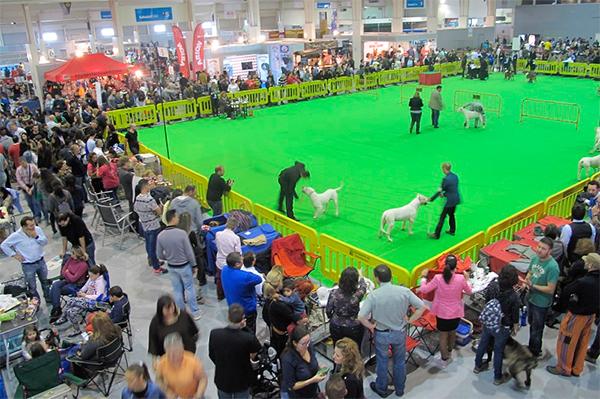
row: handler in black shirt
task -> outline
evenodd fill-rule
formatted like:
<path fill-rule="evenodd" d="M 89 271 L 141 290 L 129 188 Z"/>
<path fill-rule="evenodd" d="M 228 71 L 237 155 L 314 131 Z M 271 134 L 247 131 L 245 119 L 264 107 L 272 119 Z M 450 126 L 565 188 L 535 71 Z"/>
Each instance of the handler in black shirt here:
<path fill-rule="evenodd" d="M 220 165 L 215 167 L 215 172 L 210 176 L 207 189 L 207 196 L 206 194 L 207 201 L 213 212 L 213 216 L 221 215 L 223 212 L 222 196 L 226 193 L 230 191 L 234 181 L 230 179 L 226 180 L 222 177 L 225 172 L 223 166 Z"/>
<path fill-rule="evenodd" d="M 420 96 L 420 92 L 416 91 L 413 97 L 409 100 L 409 104 L 411 119 L 410 128 L 410 132 L 412 135 L 414 125 L 416 124 L 416 134 L 420 134 L 420 123 L 422 114 L 423 102 Z"/>
<path fill-rule="evenodd" d="M 293 198 L 299 199 L 298 195 L 295 190 L 297 183 L 301 177 L 306 178 L 310 176 L 309 172 L 305 169 L 305 165 L 297 160 L 294 165 L 294 166 L 287 168 L 280 172 L 278 180 L 280 187 L 280 191 L 278 203 L 278 210 L 283 213 L 283 204 L 284 198 L 286 203 L 286 213 L 289 218 L 296 220 L 293 211 Z"/>
<path fill-rule="evenodd" d="M 95 244 L 92 236 L 84 222 L 80 217 L 70 212 L 58 214 L 58 225 L 60 233 L 63 238 L 62 240 L 63 247 L 61 255 L 62 258 L 67 251 L 68 243 L 80 247 L 83 251 L 87 261 L 90 267 L 95 265 Z"/>
<path fill-rule="evenodd" d="M 249 389 L 256 378 L 252 369 L 251 360 L 262 347 L 254 335 L 245 329 L 246 323 L 243 306 L 233 303 L 229 308 L 228 315 L 229 324 L 226 328 L 215 329 L 211 331 L 208 344 L 209 356 L 215 365 L 215 384 L 218 389 L 219 397 L 230 397 L 234 398 L 249 397 Z"/>

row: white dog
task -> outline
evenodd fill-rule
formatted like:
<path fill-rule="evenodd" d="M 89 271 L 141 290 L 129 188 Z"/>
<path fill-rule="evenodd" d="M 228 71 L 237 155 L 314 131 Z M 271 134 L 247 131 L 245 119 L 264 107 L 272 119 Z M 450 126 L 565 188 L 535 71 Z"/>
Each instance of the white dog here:
<path fill-rule="evenodd" d="M 485 126 L 485 121 L 484 117 L 481 113 L 473 111 L 471 111 L 463 107 L 459 107 L 457 111 L 463 113 L 464 117 L 464 126 L 465 128 L 469 128 L 470 122 L 472 120 L 476 120 L 474 125 L 477 129 L 479 122 L 484 128 Z"/>
<path fill-rule="evenodd" d="M 596 129 L 595 137 L 594 146 L 590 152 L 590 153 L 599 152 L 600 152 L 600 127 L 599 125 Z"/>
<path fill-rule="evenodd" d="M 316 219 L 320 217 L 327 209 L 329 202 L 333 202 L 335 206 L 335 215 L 339 217 L 338 193 L 343 187 L 343 182 L 340 187 L 332 189 L 328 189 L 322 193 L 318 193 L 311 187 L 303 187 L 302 192 L 308 196 L 311 200 L 314 209 L 314 213 L 313 218 Z"/>
<path fill-rule="evenodd" d="M 594 169 L 598 170 L 600 167 L 600 155 L 593 157 L 584 157 L 579 160 L 578 165 L 578 173 L 577 177 L 579 181 L 580 177 L 582 168 L 585 168 L 586 175 L 586 179 L 590 173 L 590 169 Z"/>
<path fill-rule="evenodd" d="M 381 223 L 378 236 L 385 234 L 390 242 L 392 241 L 391 232 L 394 226 L 395 222 L 400 220 L 403 221 L 402 230 L 405 230 L 407 220 L 409 222 L 408 231 L 409 236 L 413 234 L 412 229 L 413 224 L 416 218 L 417 212 L 420 205 L 429 203 L 429 199 L 425 196 L 421 194 L 417 194 L 415 198 L 411 202 L 404 206 L 399 208 L 394 208 L 384 211 L 381 217 Z M 387 231 L 385 228 L 387 224 Z"/>

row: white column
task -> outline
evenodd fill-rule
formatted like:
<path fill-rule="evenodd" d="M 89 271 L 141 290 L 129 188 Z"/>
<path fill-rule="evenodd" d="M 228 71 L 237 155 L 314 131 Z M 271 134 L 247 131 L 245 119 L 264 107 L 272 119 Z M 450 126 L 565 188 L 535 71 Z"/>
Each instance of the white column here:
<path fill-rule="evenodd" d="M 315 0 L 304 0 L 304 24 L 303 28 L 304 34 L 304 38 L 308 40 L 315 40 L 316 36 L 315 21 Z"/>
<path fill-rule="evenodd" d="M 40 55 L 46 57 L 46 60 L 48 57 L 47 51 L 45 43 L 42 38 L 42 32 L 41 23 L 38 19 L 37 24 L 37 36 L 40 53 Z"/>
<path fill-rule="evenodd" d="M 119 20 L 118 9 L 118 0 L 109 0 L 110 7 L 112 16 L 113 27 L 114 33 L 113 44 L 116 48 L 117 58 L 125 60 L 125 53 L 123 43 L 124 36 L 123 32 L 123 28 Z"/>
<path fill-rule="evenodd" d="M 97 52 L 96 43 L 96 35 L 95 28 L 91 19 L 92 18 L 88 18 L 88 22 L 87 22 L 89 29 L 89 33 L 88 33 L 90 44 L 90 49 L 92 53 L 96 53 Z"/>
<path fill-rule="evenodd" d="M 469 0 L 459 0 L 459 13 L 458 24 L 458 28 L 463 28 L 461 29 L 467 28 L 468 17 L 469 13 Z"/>
<path fill-rule="evenodd" d="M 30 13 L 30 9 L 28 5 L 22 5 L 25 19 L 27 38 L 27 42 L 26 47 L 29 64 L 30 64 L 32 80 L 35 94 L 38 98 L 42 107 L 43 107 L 43 99 L 42 82 L 38 73 L 39 59 L 35 37 L 33 26 Z M 41 32 L 40 37 L 41 39 Z"/>
<path fill-rule="evenodd" d="M 353 26 L 352 43 L 353 57 L 355 64 L 355 68 L 359 68 L 358 67 L 363 58 L 363 46 L 362 42 L 363 26 L 363 0 L 352 0 L 352 28 Z"/>
<path fill-rule="evenodd" d="M 426 0 L 427 14 L 427 33 L 436 33 L 438 26 L 438 16 L 439 0 Z"/>
<path fill-rule="evenodd" d="M 392 0 L 393 6 L 392 24 L 391 31 L 393 33 L 402 33 L 403 31 L 404 4 L 404 0 Z"/>
<path fill-rule="evenodd" d="M 192 33 L 195 28 L 195 15 L 193 3 L 193 0 L 186 0 L 186 2 L 188 18 L 187 20 L 189 24 L 189 28 Z"/>
<path fill-rule="evenodd" d="M 496 0 L 487 0 L 487 15 L 485 19 L 485 26 L 490 27 L 491 27 L 495 26 L 496 22 Z"/>
<path fill-rule="evenodd" d="M 249 25 L 248 30 L 249 42 L 258 42 L 259 40 L 261 27 L 260 24 L 260 9 L 259 0 L 248 0 L 248 23 Z"/>

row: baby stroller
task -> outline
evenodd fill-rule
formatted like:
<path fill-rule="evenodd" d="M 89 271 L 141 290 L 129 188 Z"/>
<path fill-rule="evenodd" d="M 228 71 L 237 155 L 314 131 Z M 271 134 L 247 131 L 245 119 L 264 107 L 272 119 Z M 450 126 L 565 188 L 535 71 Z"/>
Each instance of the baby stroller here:
<path fill-rule="evenodd" d="M 257 399 L 263 399 L 278 398 L 280 389 L 279 380 L 281 369 L 279 360 L 275 348 L 272 347 L 269 342 L 265 342 L 262 348 L 257 354 L 257 363 L 253 365 L 256 371 L 257 378 L 255 383 L 250 389 L 251 397 Z"/>

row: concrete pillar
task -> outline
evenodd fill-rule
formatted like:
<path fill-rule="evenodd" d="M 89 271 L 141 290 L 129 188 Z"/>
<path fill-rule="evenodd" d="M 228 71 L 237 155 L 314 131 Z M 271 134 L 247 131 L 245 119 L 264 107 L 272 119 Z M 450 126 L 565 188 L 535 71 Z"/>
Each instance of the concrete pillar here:
<path fill-rule="evenodd" d="M 42 32 L 41 23 L 38 19 L 37 24 L 37 36 L 40 53 L 40 55 L 46 57 L 44 58 L 48 59 L 47 49 L 44 41 L 42 37 Z"/>
<path fill-rule="evenodd" d="M 125 53 L 123 44 L 124 36 L 123 31 L 123 27 L 119 21 L 118 4 L 118 0 L 109 0 L 110 9 L 111 9 L 112 18 L 114 34 L 113 42 L 113 46 L 115 46 L 116 54 L 117 58 L 125 60 Z"/>
<path fill-rule="evenodd" d="M 187 20 L 188 22 L 190 31 L 194 32 L 193 31 L 195 28 L 195 15 L 193 3 L 193 0 L 186 0 L 187 12 L 188 16 Z"/>
<path fill-rule="evenodd" d="M 391 33 L 402 33 L 403 31 L 404 4 L 404 0 L 392 0 L 393 9 Z"/>
<path fill-rule="evenodd" d="M 459 10 L 458 27 L 463 29 L 468 27 L 467 26 L 469 13 L 469 0 L 459 0 Z"/>
<path fill-rule="evenodd" d="M 438 24 L 438 18 L 439 0 L 430 0 L 426 1 L 427 13 L 427 33 L 433 33 L 437 32 Z"/>
<path fill-rule="evenodd" d="M 248 0 L 248 37 L 250 42 L 259 42 L 261 28 L 260 23 L 260 7 L 259 0 Z"/>
<path fill-rule="evenodd" d="M 95 28 L 91 19 L 92 18 L 88 18 L 88 22 L 87 22 L 89 29 L 89 33 L 88 33 L 90 45 L 90 49 L 91 53 L 95 53 L 97 52 L 96 43 L 96 35 Z"/>
<path fill-rule="evenodd" d="M 304 38 L 308 40 L 315 40 L 316 36 L 315 17 L 315 0 L 304 0 L 304 24 L 303 28 L 304 34 Z"/>
<path fill-rule="evenodd" d="M 487 15 L 485 19 L 485 26 L 487 27 L 491 27 L 495 26 L 496 22 L 496 0 L 487 0 Z"/>
<path fill-rule="evenodd" d="M 355 67 L 358 68 L 363 58 L 363 51 L 362 36 L 364 27 L 363 24 L 363 0 L 352 0 L 352 25 L 353 29 L 352 38 L 352 44 L 353 58 L 355 63 Z"/>
<path fill-rule="evenodd" d="M 38 98 L 42 107 L 43 107 L 43 99 L 42 82 L 38 73 L 39 59 L 33 26 L 30 11 L 29 5 L 22 5 L 24 15 L 27 37 L 27 42 L 26 47 L 28 60 L 30 64 L 32 80 L 35 94 Z"/>

